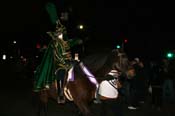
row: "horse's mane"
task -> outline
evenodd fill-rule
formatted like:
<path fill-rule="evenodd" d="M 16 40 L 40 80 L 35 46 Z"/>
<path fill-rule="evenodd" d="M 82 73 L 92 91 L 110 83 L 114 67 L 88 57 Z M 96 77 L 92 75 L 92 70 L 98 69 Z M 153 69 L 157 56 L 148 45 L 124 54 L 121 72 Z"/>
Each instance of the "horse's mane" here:
<path fill-rule="evenodd" d="M 104 65 L 106 61 L 109 54 L 109 52 L 98 52 L 100 53 L 95 53 L 87 56 L 82 59 L 81 61 L 87 66 L 90 71 L 95 72 Z"/>

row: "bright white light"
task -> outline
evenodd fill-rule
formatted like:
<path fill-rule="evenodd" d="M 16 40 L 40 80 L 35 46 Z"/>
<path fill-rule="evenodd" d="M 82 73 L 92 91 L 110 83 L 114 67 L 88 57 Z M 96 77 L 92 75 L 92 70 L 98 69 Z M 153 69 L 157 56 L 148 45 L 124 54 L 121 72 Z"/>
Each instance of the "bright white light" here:
<path fill-rule="evenodd" d="M 78 61 L 79 61 L 79 54 L 77 53 L 75 53 L 75 55 L 74 59 Z"/>
<path fill-rule="evenodd" d="M 14 44 L 16 44 L 16 41 L 13 41 Z"/>
<path fill-rule="evenodd" d="M 6 60 L 6 56 L 5 53 L 2 57 L 3 60 Z"/>
<path fill-rule="evenodd" d="M 58 37 L 59 39 L 63 39 L 63 34 L 61 33 Z"/>
<path fill-rule="evenodd" d="M 79 25 L 79 29 L 83 29 L 84 28 L 83 25 Z"/>

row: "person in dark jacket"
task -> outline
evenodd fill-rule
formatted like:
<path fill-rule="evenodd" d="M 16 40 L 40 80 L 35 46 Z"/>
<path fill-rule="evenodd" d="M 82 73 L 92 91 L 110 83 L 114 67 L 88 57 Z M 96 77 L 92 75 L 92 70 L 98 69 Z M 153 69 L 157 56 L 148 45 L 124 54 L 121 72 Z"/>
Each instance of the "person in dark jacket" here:
<path fill-rule="evenodd" d="M 150 69 L 150 74 L 149 85 L 152 87 L 151 102 L 153 108 L 160 109 L 162 105 L 162 92 L 163 78 L 162 74 L 163 72 L 161 70 L 160 64 L 156 63 L 152 63 Z"/>

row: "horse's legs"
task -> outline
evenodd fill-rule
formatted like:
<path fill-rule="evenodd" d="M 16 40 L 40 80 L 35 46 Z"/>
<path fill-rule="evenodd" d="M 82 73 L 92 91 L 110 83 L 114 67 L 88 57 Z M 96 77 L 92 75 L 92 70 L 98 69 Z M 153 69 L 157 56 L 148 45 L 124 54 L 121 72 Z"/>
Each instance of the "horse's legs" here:
<path fill-rule="evenodd" d="M 39 103 L 37 107 L 37 116 L 41 116 L 41 104 Z"/>
<path fill-rule="evenodd" d="M 92 115 L 88 106 L 88 103 L 82 102 L 77 102 L 76 104 L 80 110 L 83 116 L 92 116 Z"/>
<path fill-rule="evenodd" d="M 44 115 L 47 116 L 48 112 L 48 104 L 44 104 L 43 108 L 44 106 Z"/>
<path fill-rule="evenodd" d="M 41 116 L 42 114 L 42 109 L 43 107 L 41 101 L 39 101 L 36 108 L 36 112 L 37 116 Z"/>
<path fill-rule="evenodd" d="M 32 93 L 33 95 L 32 99 L 32 103 L 34 110 L 34 111 L 36 114 L 36 116 L 41 116 L 41 102 L 39 98 L 40 98 L 38 93 Z"/>
<path fill-rule="evenodd" d="M 40 103 L 39 102 L 38 107 L 37 116 L 41 116 L 42 114 L 43 112 L 44 114 L 44 116 L 47 116 L 48 112 L 48 104 L 47 103 L 43 103 L 41 100 Z"/>
<path fill-rule="evenodd" d="M 38 107 L 39 105 L 38 110 L 38 116 L 42 115 L 40 114 L 43 113 L 44 113 L 44 116 L 47 116 L 48 110 L 48 95 L 47 91 L 41 91 L 39 94 L 39 103 Z"/>

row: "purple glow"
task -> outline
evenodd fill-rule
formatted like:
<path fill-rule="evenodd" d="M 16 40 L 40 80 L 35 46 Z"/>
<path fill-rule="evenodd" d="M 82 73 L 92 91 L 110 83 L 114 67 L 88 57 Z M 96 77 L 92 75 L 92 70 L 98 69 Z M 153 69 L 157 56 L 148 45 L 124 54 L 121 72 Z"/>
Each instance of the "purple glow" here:
<path fill-rule="evenodd" d="M 86 76 L 92 83 L 96 85 L 96 87 L 98 87 L 98 83 L 96 79 L 94 78 L 95 76 L 91 73 L 90 72 L 87 68 L 87 66 L 86 68 L 82 62 L 81 61 L 80 66 L 81 68 L 86 75 Z"/>
<path fill-rule="evenodd" d="M 74 81 L 74 74 L 73 67 L 69 70 L 68 75 L 68 81 Z"/>

